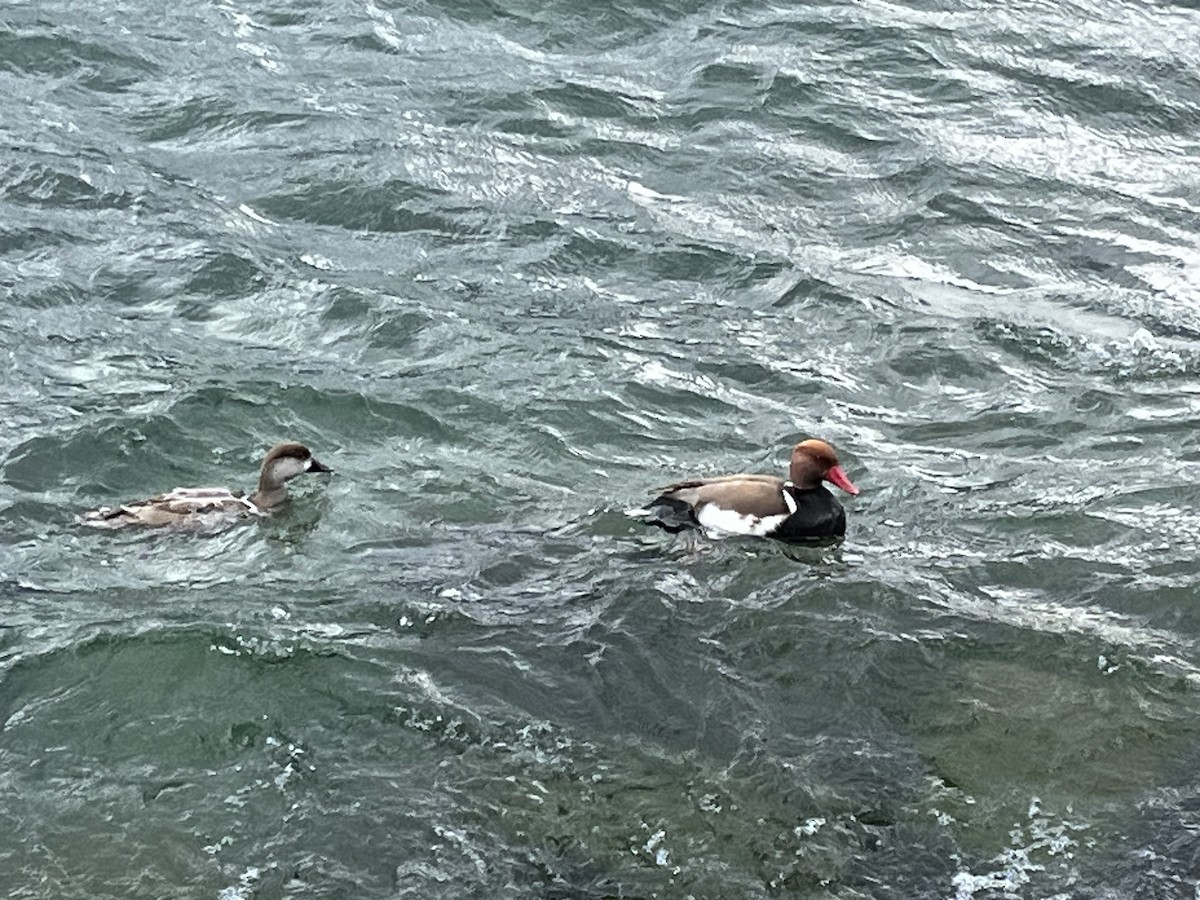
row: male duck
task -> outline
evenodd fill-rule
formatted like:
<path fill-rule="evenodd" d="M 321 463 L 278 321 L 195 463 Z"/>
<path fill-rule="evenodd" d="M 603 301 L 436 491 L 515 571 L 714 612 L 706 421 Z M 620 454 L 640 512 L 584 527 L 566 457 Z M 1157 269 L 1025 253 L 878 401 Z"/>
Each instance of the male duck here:
<path fill-rule="evenodd" d="M 674 533 L 689 527 L 699 527 L 719 533 L 770 537 L 786 541 L 801 541 L 844 536 L 846 524 L 845 513 L 840 503 L 821 482 L 829 481 L 851 495 L 860 493 L 842 468 L 832 447 L 822 440 L 804 440 L 793 447 L 788 480 L 769 475 L 741 474 L 679 482 L 664 489 L 649 505 L 647 521 Z"/>
<path fill-rule="evenodd" d="M 113 507 L 104 507 L 84 513 L 79 519 L 83 524 L 102 528 L 141 527 L 168 527 L 199 530 L 210 530 L 222 527 L 242 518 L 268 515 L 271 510 L 283 503 L 287 496 L 285 482 L 300 474 L 330 472 L 334 471 L 318 461 L 307 447 L 294 441 L 277 444 L 268 452 L 262 464 L 257 490 L 248 496 L 222 488 L 177 488 L 167 493 Z"/>

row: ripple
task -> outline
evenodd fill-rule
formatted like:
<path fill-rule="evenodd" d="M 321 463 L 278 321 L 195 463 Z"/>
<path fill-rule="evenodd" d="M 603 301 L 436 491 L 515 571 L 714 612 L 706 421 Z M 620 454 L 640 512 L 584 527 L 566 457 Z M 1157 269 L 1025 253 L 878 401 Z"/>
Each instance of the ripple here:
<path fill-rule="evenodd" d="M 1068 894 L 1089 883 L 1149 890 L 1186 882 L 1196 705 L 1197 376 L 1194 10 L 1133 4 L 905 4 L 873 0 L 797 7 L 662 5 L 596 11 L 569 4 L 471 3 L 451 9 L 208 7 L 184 16 L 50 3 L 11 16 L 0 72 L 12 99 L 1 117 L 0 192 L 9 202 L 0 237 L 0 353 L 6 360 L 0 442 L 0 593 L 4 597 L 1 857 L 18 893 L 159 895 L 184 882 L 207 894 L 415 896 L 819 895 L 898 897 Z M 849 500 L 847 541 L 815 550 L 650 531 L 623 513 L 680 472 L 782 471 L 787 444 L 810 434 L 833 440 L 863 494 Z M 278 517 L 218 535 L 93 534 L 72 525 L 77 509 L 187 483 L 252 484 L 264 448 L 285 436 L 309 441 L 338 474 L 300 487 Z M 127 853 L 94 855 L 117 838 Z"/>

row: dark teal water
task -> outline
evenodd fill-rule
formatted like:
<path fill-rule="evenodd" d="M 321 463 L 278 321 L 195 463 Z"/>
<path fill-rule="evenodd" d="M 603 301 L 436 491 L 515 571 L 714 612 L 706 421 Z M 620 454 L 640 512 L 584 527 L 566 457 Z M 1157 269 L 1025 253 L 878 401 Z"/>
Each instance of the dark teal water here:
<path fill-rule="evenodd" d="M 1200 531 L 1200 11 L 1190 3 L 730 3 L 198 4 L 49 2 L 0 9 L 0 663 L 0 869 L 9 897 L 434 897 L 1193 898 L 1200 878 L 1200 615 L 1196 614 Z M 649 531 L 625 512 L 680 475 L 780 470 L 792 441 L 812 435 L 832 441 L 859 487 L 844 544 L 819 550 Z M 301 485 L 281 516 L 214 536 L 92 533 L 73 524 L 78 510 L 184 484 L 252 485 L 264 449 L 284 437 L 307 442 L 338 474 Z"/>

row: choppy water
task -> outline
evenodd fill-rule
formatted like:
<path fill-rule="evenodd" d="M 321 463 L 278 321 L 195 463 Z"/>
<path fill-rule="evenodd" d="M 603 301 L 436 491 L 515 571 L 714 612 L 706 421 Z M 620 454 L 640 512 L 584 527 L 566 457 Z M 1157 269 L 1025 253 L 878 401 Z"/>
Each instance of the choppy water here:
<path fill-rule="evenodd" d="M 1200 873 L 1200 615 L 1197 610 L 1200 474 L 1200 11 L 1191 3 L 714 3 L 204 4 L 164 12 L 152 4 L 45 2 L 0 12 L 0 405 L 0 869 L 10 897 L 465 897 L 1192 898 Z M 624 513 L 677 475 L 781 468 L 790 442 L 811 434 L 833 441 L 863 494 L 847 503 L 851 530 L 842 546 L 818 551 L 648 531 Z M 93 534 L 72 524 L 76 510 L 182 484 L 251 484 L 263 450 L 283 437 L 306 441 L 339 474 L 301 487 L 283 516 L 214 537 Z"/>

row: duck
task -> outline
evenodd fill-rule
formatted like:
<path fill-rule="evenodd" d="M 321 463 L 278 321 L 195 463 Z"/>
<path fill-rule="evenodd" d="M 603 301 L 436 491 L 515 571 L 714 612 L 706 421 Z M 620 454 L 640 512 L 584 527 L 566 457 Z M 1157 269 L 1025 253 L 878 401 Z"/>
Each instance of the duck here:
<path fill-rule="evenodd" d="M 845 512 L 840 502 L 823 484 L 828 481 L 853 497 L 860 492 L 842 468 L 833 447 L 823 440 L 809 439 L 797 443 L 792 449 L 787 479 L 764 474 L 737 474 L 681 481 L 661 489 L 645 510 L 647 522 L 674 533 L 690 528 L 699 528 L 717 535 L 746 535 L 795 542 L 844 537 L 846 526 Z"/>
<path fill-rule="evenodd" d="M 109 529 L 128 527 L 169 528 L 210 531 L 229 525 L 240 520 L 267 516 L 287 499 L 285 483 L 298 475 L 309 473 L 333 473 L 332 469 L 318 461 L 309 449 L 301 443 L 288 441 L 275 445 L 266 455 L 261 466 L 257 489 L 248 495 L 221 487 L 203 488 L 180 488 L 142 500 L 133 501 L 116 506 L 106 506 L 83 513 L 78 519 L 83 525 Z"/>

